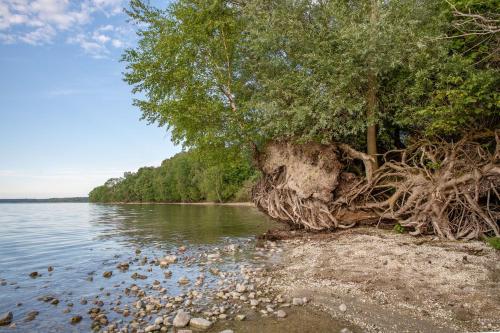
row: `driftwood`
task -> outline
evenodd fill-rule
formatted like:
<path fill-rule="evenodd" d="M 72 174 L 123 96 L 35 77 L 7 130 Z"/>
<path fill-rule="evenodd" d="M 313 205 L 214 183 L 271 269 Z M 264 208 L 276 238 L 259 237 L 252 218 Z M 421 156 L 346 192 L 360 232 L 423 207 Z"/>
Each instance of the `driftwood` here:
<path fill-rule="evenodd" d="M 404 150 L 387 152 L 383 157 L 385 162 L 376 172 L 371 169 L 371 157 L 344 144 L 326 146 L 317 144 L 299 145 L 271 142 L 259 156 L 258 164 L 263 173 L 261 181 L 253 188 L 253 199 L 257 206 L 271 217 L 306 229 L 319 230 L 351 227 L 362 222 L 390 221 L 409 229 L 413 235 L 432 233 L 447 239 L 468 239 L 477 238 L 485 234 L 500 236 L 500 135 L 498 131 L 478 138 L 466 138 L 455 143 L 422 141 Z M 363 166 L 361 175 L 349 171 L 357 164 Z"/>

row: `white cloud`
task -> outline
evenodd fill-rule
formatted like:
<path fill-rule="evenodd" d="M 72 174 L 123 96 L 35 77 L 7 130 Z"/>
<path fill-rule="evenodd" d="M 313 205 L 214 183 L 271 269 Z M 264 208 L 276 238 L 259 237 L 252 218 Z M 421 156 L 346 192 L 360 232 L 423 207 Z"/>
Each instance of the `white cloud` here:
<path fill-rule="evenodd" d="M 65 33 L 67 42 L 78 45 L 87 53 L 97 58 L 102 57 L 109 53 L 108 47 L 120 48 L 126 45 L 124 41 L 126 33 L 124 29 L 108 24 L 93 29 L 93 31 L 88 31 L 94 16 L 103 14 L 108 17 L 122 13 L 122 8 L 126 0 L 0 0 L 0 43 L 12 44 L 17 42 L 35 45 L 49 44 L 61 33 Z"/>

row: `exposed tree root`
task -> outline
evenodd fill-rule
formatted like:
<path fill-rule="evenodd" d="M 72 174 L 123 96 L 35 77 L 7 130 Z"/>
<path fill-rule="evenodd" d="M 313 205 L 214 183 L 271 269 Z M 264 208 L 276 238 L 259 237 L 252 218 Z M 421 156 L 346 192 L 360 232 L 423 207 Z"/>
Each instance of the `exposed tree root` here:
<path fill-rule="evenodd" d="M 320 230 L 351 227 L 360 221 L 389 220 L 408 228 L 412 234 L 433 233 L 443 238 L 454 239 L 473 239 L 489 233 L 500 237 L 500 132 L 496 132 L 494 141 L 464 139 L 456 143 L 440 142 L 420 142 L 405 150 L 389 152 L 384 156 L 385 162 L 376 172 L 372 171 L 369 156 L 346 145 L 328 146 L 315 145 L 311 146 L 271 143 L 265 150 L 265 158 L 261 159 L 259 165 L 265 175 L 253 190 L 253 199 L 257 206 L 273 218 L 313 230 Z M 353 165 L 353 161 L 361 161 L 364 166 L 364 178 L 347 171 L 348 167 Z M 328 164 L 321 154 L 326 151 L 332 163 Z M 495 147 L 484 146 L 487 141 Z M 305 180 L 301 184 L 298 179 Z"/>

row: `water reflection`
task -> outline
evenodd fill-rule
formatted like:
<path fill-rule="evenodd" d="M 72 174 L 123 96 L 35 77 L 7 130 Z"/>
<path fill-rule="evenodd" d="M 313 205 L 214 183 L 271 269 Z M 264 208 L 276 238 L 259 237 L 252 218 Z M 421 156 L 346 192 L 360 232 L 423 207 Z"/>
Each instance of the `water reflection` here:
<path fill-rule="evenodd" d="M 272 222 L 254 208 L 231 206 L 162 205 L 93 205 L 91 219 L 91 224 L 105 228 L 98 234 L 98 239 L 106 239 L 113 238 L 123 242 L 139 245 L 148 245 L 175 246 L 186 242 L 196 245 L 216 243 L 227 237 L 244 237 L 257 234 L 271 228 Z"/>

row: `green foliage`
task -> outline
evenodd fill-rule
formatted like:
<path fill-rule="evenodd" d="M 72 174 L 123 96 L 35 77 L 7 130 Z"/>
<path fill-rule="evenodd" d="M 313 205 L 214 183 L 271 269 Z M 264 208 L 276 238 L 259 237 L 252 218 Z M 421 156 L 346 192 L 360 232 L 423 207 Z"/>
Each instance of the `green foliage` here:
<path fill-rule="evenodd" d="M 486 240 L 489 245 L 497 250 L 500 250 L 500 237 L 490 237 Z"/>
<path fill-rule="evenodd" d="M 404 229 L 406 228 L 401 225 L 402 224 L 397 223 L 394 227 L 393 230 L 398 233 L 403 234 L 406 230 Z"/>
<path fill-rule="evenodd" d="M 241 155 L 227 152 L 226 159 L 221 159 L 215 164 L 214 159 L 206 159 L 195 151 L 188 152 L 180 153 L 169 159 L 163 161 L 160 167 L 145 167 L 140 169 L 135 173 L 126 172 L 122 178 L 114 178 L 109 180 L 103 185 L 92 190 L 89 195 L 89 201 L 94 202 L 187 202 L 210 201 L 224 202 L 237 199 L 241 199 L 243 188 L 248 186 L 248 181 L 253 178 L 254 172 L 247 158 Z"/>

